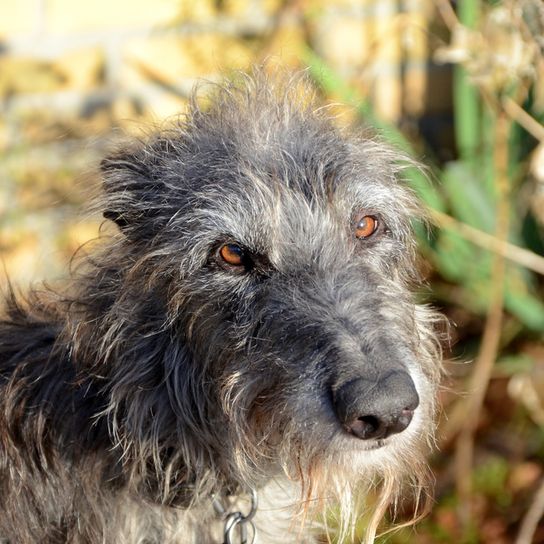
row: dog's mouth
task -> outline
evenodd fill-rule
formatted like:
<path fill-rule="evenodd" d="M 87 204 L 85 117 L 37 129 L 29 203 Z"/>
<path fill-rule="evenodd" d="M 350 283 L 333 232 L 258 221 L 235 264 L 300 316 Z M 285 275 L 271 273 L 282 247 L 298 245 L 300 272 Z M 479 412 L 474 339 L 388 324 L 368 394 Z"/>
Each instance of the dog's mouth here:
<path fill-rule="evenodd" d="M 368 443 L 364 445 L 364 449 L 368 451 L 376 450 L 382 448 L 386 446 L 386 441 L 382 439 L 380 439 L 372 443 Z"/>
<path fill-rule="evenodd" d="M 373 451 L 381 449 L 387 446 L 390 441 L 386 439 L 381 439 L 362 441 L 352 434 L 350 433 L 344 433 L 349 435 L 348 441 L 349 439 L 352 446 L 355 445 L 357 446 L 357 450 L 362 451 Z M 357 442 L 354 441 L 357 440 Z"/>
<path fill-rule="evenodd" d="M 349 451 L 368 452 L 382 449 L 387 447 L 392 441 L 392 437 L 362 440 L 342 426 L 337 432 L 337 435 L 343 445 L 342 447 L 351 450 Z"/>

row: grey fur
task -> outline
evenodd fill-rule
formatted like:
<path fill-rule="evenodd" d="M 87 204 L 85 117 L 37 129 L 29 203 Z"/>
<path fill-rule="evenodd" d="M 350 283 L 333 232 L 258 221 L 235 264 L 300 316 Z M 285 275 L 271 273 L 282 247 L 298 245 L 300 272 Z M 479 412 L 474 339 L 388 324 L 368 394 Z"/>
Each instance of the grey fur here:
<path fill-rule="evenodd" d="M 103 161 L 104 196 L 100 203 L 106 217 L 119 224 L 119 234 L 92 257 L 64 293 L 36 292 L 23 301 L 12 295 L 0 331 L 0 536 L 14 543 L 114 543 L 221 542 L 221 524 L 211 506 L 212 493 L 241 497 L 250 488 L 258 489 L 262 501 L 257 518 L 262 543 L 313 542 L 313 533 L 325 530 L 314 515 L 336 501 L 340 504 L 339 530 L 347 534 L 353 526 L 360 498 L 371 488 L 380 490 L 365 540 L 371 543 L 382 514 L 403 493 L 418 495 L 426 488 L 425 452 L 433 436 L 434 401 L 441 368 L 441 356 L 434 325 L 438 318 L 432 310 L 415 303 L 411 290 L 419 282 L 411 224 L 422 209 L 401 180 L 407 161 L 377 140 L 336 128 L 326 110 L 317 108 L 312 91 L 301 77 L 271 81 L 259 71 L 251 76 L 240 76 L 213 89 L 205 106 L 195 103 L 179 122 Z M 335 410 L 346 384 L 362 379 L 378 387 L 387 372 L 408 372 L 417 390 L 419 404 L 407 429 L 383 440 L 364 440 L 347 433 Z M 237 243 L 247 252 L 247 268 L 226 265 L 217 251 L 226 243 Z M 354 217 L 362 212 L 378 219 L 378 231 L 365 240 L 354 237 Z"/>

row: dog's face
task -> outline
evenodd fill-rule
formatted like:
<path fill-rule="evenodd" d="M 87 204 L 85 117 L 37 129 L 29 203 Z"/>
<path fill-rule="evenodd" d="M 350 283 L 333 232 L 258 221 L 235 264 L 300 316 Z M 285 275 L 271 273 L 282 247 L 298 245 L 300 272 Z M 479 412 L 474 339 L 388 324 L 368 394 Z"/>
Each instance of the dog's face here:
<path fill-rule="evenodd" d="M 246 484 L 276 474 L 282 467 L 292 479 L 301 479 L 310 491 L 329 486 L 331 477 L 339 487 L 356 478 L 396 474 L 416 466 L 422 445 L 432 433 L 433 403 L 440 362 L 428 311 L 414 303 L 410 289 L 418 278 L 410 222 L 419 215 L 417 203 L 398 179 L 401 167 L 393 153 L 377 142 L 339 132 L 326 117 L 288 92 L 284 95 L 261 84 L 255 89 L 234 86 L 217 93 L 208 110 L 194 109 L 180 127 L 163 133 L 138 149 L 113 156 L 102 164 L 108 197 L 105 215 L 118 223 L 137 269 L 148 270 L 149 284 L 161 286 L 171 342 L 178 343 L 185 356 L 163 361 L 169 397 L 180 428 L 222 458 L 218 463 Z"/>

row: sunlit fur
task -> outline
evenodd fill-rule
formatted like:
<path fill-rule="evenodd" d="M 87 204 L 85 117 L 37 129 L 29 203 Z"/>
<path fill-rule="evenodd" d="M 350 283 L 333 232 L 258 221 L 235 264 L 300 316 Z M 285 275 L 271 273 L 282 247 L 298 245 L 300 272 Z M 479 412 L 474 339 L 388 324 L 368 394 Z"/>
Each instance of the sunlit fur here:
<path fill-rule="evenodd" d="M 143 140 L 124 147 L 102 162 L 103 195 L 98 207 L 119 226 L 118 233 L 83 263 L 82 269 L 60 294 L 43 288 L 23 298 L 10 295 L 0 327 L 0 536 L 12 543 L 221 543 L 222 525 L 211 506 L 212 493 L 243 499 L 248 489 L 257 488 L 261 502 L 256 519 L 262 543 L 313 542 L 313 535 L 335 530 L 347 536 L 371 495 L 366 542 L 372 541 L 382 516 L 403 496 L 424 502 L 428 483 L 424 456 L 432 441 L 434 401 L 442 361 L 434 327 L 438 318 L 429 308 L 415 303 L 411 290 L 419 283 L 411 223 L 420 218 L 421 207 L 401 179 L 407 161 L 375 139 L 336 128 L 326 109 L 318 107 L 304 76 L 271 80 L 258 71 L 211 88 L 203 101 L 194 100 L 187 116 Z M 377 361 L 396 357 L 413 378 L 421 401 L 407 430 L 387 438 L 382 446 L 347 434 L 331 409 L 329 384 L 340 376 L 364 371 L 369 352 Z M 224 243 L 238 243 L 251 252 L 255 266 L 247 272 L 224 268 L 216 251 Z M 354 237 L 353 217 L 362 211 L 379 218 L 380 230 L 366 240 Z"/>

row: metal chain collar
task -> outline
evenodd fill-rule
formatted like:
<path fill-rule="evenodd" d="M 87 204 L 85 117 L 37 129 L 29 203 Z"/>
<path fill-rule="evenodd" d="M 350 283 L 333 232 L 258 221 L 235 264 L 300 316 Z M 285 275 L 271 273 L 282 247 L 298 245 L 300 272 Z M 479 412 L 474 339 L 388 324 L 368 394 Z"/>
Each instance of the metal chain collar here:
<path fill-rule="evenodd" d="M 250 510 L 245 516 L 241 511 L 229 512 L 217 495 L 212 495 L 212 503 L 215 511 L 224 522 L 224 540 L 223 544 L 255 544 L 257 535 L 255 526 L 252 520 L 256 513 L 258 506 L 257 492 L 252 489 L 250 493 Z M 248 540 L 248 533 L 251 532 L 251 540 Z M 249 525 L 250 531 L 247 530 Z M 238 538 L 235 537 L 238 533 Z"/>

